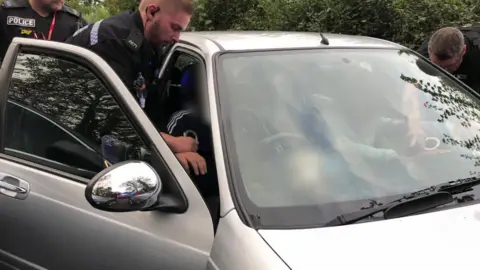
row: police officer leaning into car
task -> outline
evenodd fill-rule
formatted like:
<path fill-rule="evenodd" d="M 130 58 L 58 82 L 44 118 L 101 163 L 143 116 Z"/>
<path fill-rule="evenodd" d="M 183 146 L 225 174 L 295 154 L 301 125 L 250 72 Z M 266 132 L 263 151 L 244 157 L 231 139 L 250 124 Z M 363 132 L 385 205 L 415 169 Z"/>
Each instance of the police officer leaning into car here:
<path fill-rule="evenodd" d="M 438 30 L 427 40 L 423 43 L 418 52 L 428 58 L 434 63 L 450 73 L 479 93 L 480 93 L 480 26 L 467 26 L 465 27 L 445 27 Z"/>
<path fill-rule="evenodd" d="M 148 107 L 148 91 L 153 88 L 160 66 L 161 47 L 177 42 L 180 34 L 188 25 L 194 10 L 192 0 L 142 0 L 139 6 L 139 10 L 134 12 L 127 12 L 96 22 L 81 29 L 68 39 L 67 43 L 87 48 L 99 55 L 108 63 L 119 76 L 137 99 L 142 108 Z M 186 154 L 196 152 L 198 148 L 198 142 L 191 137 L 183 136 L 174 137 L 165 132 L 160 133 L 185 168 L 192 162 L 199 162 L 203 159 L 198 155 Z"/>
<path fill-rule="evenodd" d="M 79 12 L 65 5 L 63 0 L 0 0 L 0 62 L 4 56 L 11 42 L 14 37 L 25 37 L 63 42 L 80 28 L 87 24 Z"/>

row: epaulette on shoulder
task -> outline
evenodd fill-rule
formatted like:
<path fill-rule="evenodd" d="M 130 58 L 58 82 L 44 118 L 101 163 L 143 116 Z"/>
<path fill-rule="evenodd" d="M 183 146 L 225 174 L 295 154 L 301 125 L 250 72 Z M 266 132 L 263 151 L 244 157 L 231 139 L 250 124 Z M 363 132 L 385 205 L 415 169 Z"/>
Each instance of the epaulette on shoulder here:
<path fill-rule="evenodd" d="M 3 8 L 24 8 L 29 7 L 29 4 L 27 0 L 5 0 L 0 3 L 0 6 Z"/>
<path fill-rule="evenodd" d="M 66 4 L 64 4 L 62 10 L 62 11 L 70 14 L 75 16 L 76 17 L 81 17 L 81 13 L 78 11 L 70 7 Z"/>

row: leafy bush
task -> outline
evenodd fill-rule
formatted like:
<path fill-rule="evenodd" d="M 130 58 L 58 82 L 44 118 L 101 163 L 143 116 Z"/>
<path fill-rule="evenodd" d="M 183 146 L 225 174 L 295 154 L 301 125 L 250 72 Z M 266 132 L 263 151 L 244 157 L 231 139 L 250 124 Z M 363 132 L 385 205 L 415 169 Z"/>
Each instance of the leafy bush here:
<path fill-rule="evenodd" d="M 424 39 L 437 29 L 446 26 L 459 26 L 472 23 L 477 22 L 479 18 L 476 6 L 480 3 L 480 0 L 423 0 L 419 1 L 399 0 L 394 0 L 394 8 L 400 19 L 398 29 L 396 29 L 396 36 L 392 37 L 393 41 L 404 44 L 411 47 L 416 47 Z"/>
<path fill-rule="evenodd" d="M 445 26 L 453 26 L 469 24 L 479 21 L 480 9 L 480 0 L 324 0 L 195 0 L 197 9 L 196 13 L 192 20 L 189 30 L 195 31 L 204 30 L 271 30 L 294 31 L 317 31 L 370 36 L 390 40 L 415 48 L 436 29 Z M 125 10 L 135 9 L 138 4 L 138 0 L 104 0 L 103 2 L 82 4 L 77 2 L 72 2 L 72 6 L 80 8 L 91 22 Z"/>

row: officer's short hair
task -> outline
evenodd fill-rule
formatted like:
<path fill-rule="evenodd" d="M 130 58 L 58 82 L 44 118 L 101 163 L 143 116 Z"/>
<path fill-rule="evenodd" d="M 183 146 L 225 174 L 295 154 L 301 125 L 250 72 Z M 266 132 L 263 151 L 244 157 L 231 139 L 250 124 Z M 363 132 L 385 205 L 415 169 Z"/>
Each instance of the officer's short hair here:
<path fill-rule="evenodd" d="M 163 5 L 163 7 L 167 6 L 172 8 L 175 10 L 180 10 L 190 15 L 194 14 L 194 7 L 193 0 L 141 0 L 139 5 L 139 9 L 140 11 L 144 11 L 147 7 L 148 5 L 153 4 L 158 4 L 161 8 Z"/>
<path fill-rule="evenodd" d="M 452 27 L 445 27 L 436 31 L 431 37 L 429 41 L 428 50 L 429 53 L 434 55 L 440 60 L 445 60 L 461 55 L 464 47 L 465 43 L 464 37 L 462 33 L 459 29 Z"/>

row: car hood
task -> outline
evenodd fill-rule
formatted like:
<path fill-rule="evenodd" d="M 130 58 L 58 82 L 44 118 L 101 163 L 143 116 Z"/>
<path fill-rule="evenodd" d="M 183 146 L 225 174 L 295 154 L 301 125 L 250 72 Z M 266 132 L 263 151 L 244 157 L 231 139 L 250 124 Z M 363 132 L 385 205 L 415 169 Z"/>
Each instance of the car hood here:
<path fill-rule="evenodd" d="M 261 236 L 292 269 L 359 269 L 366 266 L 369 270 L 400 269 L 434 269 L 438 270 L 465 269 L 477 268 L 478 262 L 473 260 L 479 254 L 476 245 L 480 240 L 480 204 L 396 219 L 334 227 L 294 230 L 258 230 Z"/>

